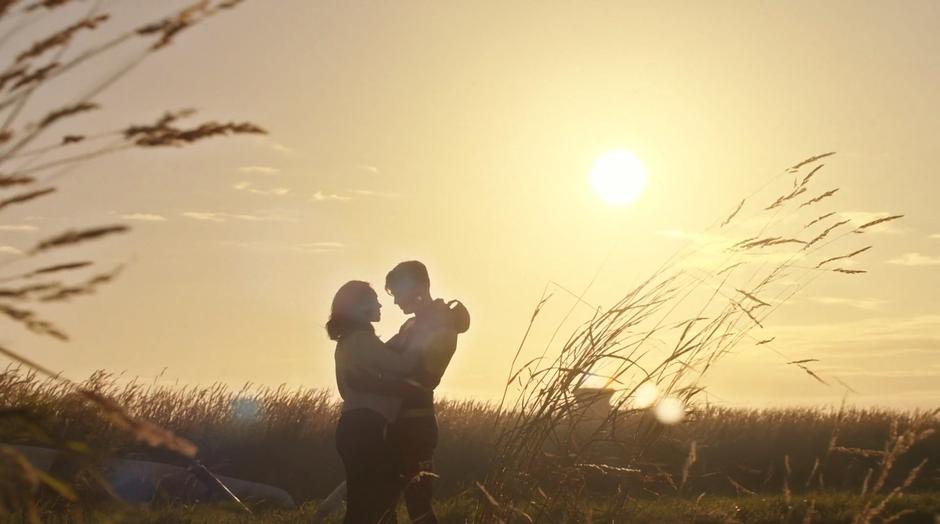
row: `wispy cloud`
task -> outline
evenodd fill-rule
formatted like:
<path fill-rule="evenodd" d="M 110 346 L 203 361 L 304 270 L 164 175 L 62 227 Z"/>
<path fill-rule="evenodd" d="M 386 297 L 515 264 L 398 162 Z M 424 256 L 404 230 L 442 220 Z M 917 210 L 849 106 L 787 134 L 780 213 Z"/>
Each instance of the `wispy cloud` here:
<path fill-rule="evenodd" d="M 292 153 L 296 151 L 292 148 L 287 146 L 281 143 L 271 141 L 271 148 L 277 151 L 285 153 Z"/>
<path fill-rule="evenodd" d="M 24 253 L 20 249 L 10 246 L 0 245 L 0 254 L 6 254 L 21 255 Z"/>
<path fill-rule="evenodd" d="M 888 301 L 874 298 L 862 299 L 854 299 L 841 297 L 821 296 L 807 298 L 814 302 L 825 305 L 841 305 L 866 310 L 873 310 L 877 309 L 881 306 L 888 303 Z"/>
<path fill-rule="evenodd" d="M 295 249 L 300 251 L 313 253 L 332 252 L 343 249 L 347 246 L 341 242 L 327 241 L 323 241 L 319 242 L 315 242 L 299 244 L 294 246 Z"/>
<path fill-rule="evenodd" d="M 192 212 L 181 212 L 181 216 L 197 220 L 216 222 L 219 223 L 231 220 L 255 222 L 285 222 L 293 220 L 280 214 L 268 214 L 264 215 L 252 214 L 241 214 L 218 212 Z"/>
<path fill-rule="evenodd" d="M 144 213 L 134 213 L 130 214 L 122 215 L 121 218 L 125 220 L 142 221 L 148 221 L 153 222 L 164 221 L 168 220 L 166 218 L 160 215 Z"/>
<path fill-rule="evenodd" d="M 279 173 L 281 171 L 277 168 L 268 166 L 254 165 L 247 166 L 243 166 L 238 168 L 239 171 L 245 173 L 256 174 L 271 175 Z"/>
<path fill-rule="evenodd" d="M 180 214 L 184 217 L 200 220 L 218 222 L 224 222 L 225 220 L 222 215 L 223 214 L 208 212 L 184 212 Z"/>
<path fill-rule="evenodd" d="M 344 243 L 332 241 L 320 241 L 314 242 L 295 244 L 289 244 L 266 242 L 225 242 L 224 244 L 247 250 L 267 252 L 295 252 L 308 254 L 327 253 L 339 252 L 347 247 Z"/>
<path fill-rule="evenodd" d="M 937 234 L 930 234 L 928 238 L 940 240 L 940 233 L 935 233 Z"/>
<path fill-rule="evenodd" d="M 0 225 L 0 231 L 11 232 L 20 232 L 33 231 L 39 229 L 35 226 L 31 225 Z"/>
<path fill-rule="evenodd" d="M 931 256 L 913 252 L 909 252 L 893 259 L 887 261 L 887 263 L 908 266 L 925 266 L 940 265 L 940 256 Z"/>
<path fill-rule="evenodd" d="M 279 187 L 268 189 L 262 189 L 254 188 L 250 182 L 242 181 L 233 185 L 233 189 L 263 196 L 284 196 L 290 192 L 290 188 L 283 187 Z"/>
<path fill-rule="evenodd" d="M 351 197 L 334 193 L 326 193 L 322 191 L 316 191 L 311 197 L 311 201 L 319 202 L 328 201 L 346 201 L 351 200 Z"/>
<path fill-rule="evenodd" d="M 878 212 L 853 211 L 849 212 L 843 212 L 839 214 L 845 218 L 851 220 L 851 227 L 857 227 L 875 220 L 893 215 L 893 213 L 887 212 Z M 866 232 L 875 232 L 893 234 L 899 234 L 907 231 L 899 226 L 899 221 L 892 221 L 867 228 Z"/>
<path fill-rule="evenodd" d="M 377 174 L 379 171 L 378 167 L 372 165 L 364 164 L 360 164 L 355 166 L 356 170 L 366 171 L 373 174 Z"/>
<path fill-rule="evenodd" d="M 364 189 L 354 189 L 349 192 L 359 196 L 367 197 L 382 198 L 396 198 L 400 196 L 398 193 L 386 192 Z"/>

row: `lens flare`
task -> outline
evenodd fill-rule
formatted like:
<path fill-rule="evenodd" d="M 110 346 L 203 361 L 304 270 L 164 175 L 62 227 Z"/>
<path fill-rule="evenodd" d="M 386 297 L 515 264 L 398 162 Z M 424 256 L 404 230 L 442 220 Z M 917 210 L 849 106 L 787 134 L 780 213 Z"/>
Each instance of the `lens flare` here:
<path fill-rule="evenodd" d="M 653 405 L 656 401 L 659 395 L 658 391 L 654 383 L 646 383 L 638 387 L 634 395 L 634 400 L 633 404 L 638 408 L 646 408 Z"/>
<path fill-rule="evenodd" d="M 656 417 L 658 421 L 664 424 L 670 425 L 678 423 L 683 419 L 685 412 L 684 404 L 678 398 L 672 397 L 664 397 L 657 405 L 654 411 Z"/>

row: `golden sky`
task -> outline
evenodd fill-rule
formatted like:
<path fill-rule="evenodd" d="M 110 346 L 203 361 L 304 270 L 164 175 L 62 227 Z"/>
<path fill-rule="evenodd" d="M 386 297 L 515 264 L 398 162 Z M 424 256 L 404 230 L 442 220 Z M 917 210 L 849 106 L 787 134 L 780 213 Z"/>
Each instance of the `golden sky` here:
<path fill-rule="evenodd" d="M 61 179 L 60 194 L 0 215 L 0 262 L 45 234 L 69 227 L 127 221 L 134 233 L 83 247 L 81 252 L 106 266 L 128 264 L 120 279 L 94 297 L 46 311 L 74 340 L 66 345 L 40 339 L 5 323 L 0 341 L 76 379 L 102 368 L 150 380 L 167 368 L 161 380 L 333 387 L 333 346 L 322 330 L 333 293 L 346 279 L 368 279 L 380 290 L 386 271 L 403 259 L 422 259 L 430 269 L 433 295 L 464 300 L 474 319 L 439 390 L 446 397 L 490 400 L 498 395 L 533 308 L 549 282 L 580 292 L 598 274 L 584 300 L 607 306 L 649 274 L 691 234 L 699 233 L 772 175 L 810 155 L 835 150 L 823 174 L 839 191 L 838 207 L 860 217 L 902 212 L 906 218 L 871 234 L 874 248 L 858 261 L 870 273 L 849 279 L 821 278 L 773 316 L 765 330 L 788 359 L 819 358 L 818 369 L 853 386 L 850 403 L 932 408 L 940 397 L 940 217 L 935 157 L 940 145 L 940 4 L 931 1 L 898 3 L 819 2 L 328 2 L 255 0 L 185 35 L 98 99 L 106 109 L 75 124 L 107 129 L 151 121 L 165 110 L 196 106 L 202 117 L 255 121 L 269 130 L 270 136 L 226 139 L 179 151 L 137 151 L 95 161 Z M 707 382 L 715 400 L 733 405 L 830 404 L 840 402 L 844 389 L 818 384 L 774 353 L 744 346 L 720 363 Z M 633 206 L 611 207 L 592 194 L 587 175 L 597 157 L 614 148 L 633 150 L 650 175 L 647 190 Z M 549 304 L 531 342 L 539 352 L 574 299 L 559 291 Z M 148 19 L 182 2 L 115 2 L 118 19 Z M 380 334 L 391 335 L 404 318 L 385 297 Z M 112 71 L 119 59 L 96 66 Z"/>

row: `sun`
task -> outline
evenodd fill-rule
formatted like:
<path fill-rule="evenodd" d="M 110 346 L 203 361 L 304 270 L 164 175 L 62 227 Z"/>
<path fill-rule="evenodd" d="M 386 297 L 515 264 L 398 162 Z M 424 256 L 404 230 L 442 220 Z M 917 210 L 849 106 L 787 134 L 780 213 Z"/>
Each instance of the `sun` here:
<path fill-rule="evenodd" d="M 625 150 L 612 150 L 599 157 L 591 169 L 590 182 L 594 191 L 600 199 L 611 205 L 625 205 L 634 202 L 642 193 L 647 183 L 647 174 L 641 162 L 632 152 Z"/>

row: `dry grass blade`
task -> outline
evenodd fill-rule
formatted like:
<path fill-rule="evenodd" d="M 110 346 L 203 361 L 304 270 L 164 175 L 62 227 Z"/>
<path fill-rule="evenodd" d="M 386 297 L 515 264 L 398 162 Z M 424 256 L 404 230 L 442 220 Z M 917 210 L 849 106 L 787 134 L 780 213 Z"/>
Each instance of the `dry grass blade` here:
<path fill-rule="evenodd" d="M 756 344 L 757 345 L 762 345 L 767 344 L 774 341 L 777 338 L 775 337 L 771 337 L 771 338 L 758 341 Z"/>
<path fill-rule="evenodd" d="M 21 75 L 18 75 L 16 82 L 11 87 L 12 90 L 16 90 L 31 84 L 38 84 L 44 82 L 50 74 L 59 68 L 60 64 L 56 62 L 51 63 L 38 68 L 30 72 L 25 72 Z"/>
<path fill-rule="evenodd" d="M 871 227 L 891 221 L 893 221 L 904 217 L 906 215 L 894 215 L 885 217 L 873 220 L 866 223 L 856 228 L 855 232 L 860 232 Z"/>
<path fill-rule="evenodd" d="M 97 275 L 78 285 L 65 287 L 61 286 L 39 299 L 44 302 L 56 302 L 63 301 L 76 296 L 94 294 L 99 286 L 109 283 L 115 279 L 124 268 L 120 266 L 110 272 Z"/>
<path fill-rule="evenodd" d="M 80 261 L 82 262 L 77 262 L 58 264 L 41 268 L 30 272 L 23 276 L 27 278 L 40 275 L 45 275 L 47 274 L 80 269 L 93 265 L 93 262 L 89 261 Z"/>
<path fill-rule="evenodd" d="M 73 245 L 87 241 L 118 233 L 125 233 L 131 229 L 125 225 L 114 225 L 112 226 L 105 226 L 80 230 L 70 230 L 40 242 L 39 244 L 30 251 L 30 255 L 56 248 Z"/>
<path fill-rule="evenodd" d="M 32 298 L 33 295 L 36 295 L 61 288 L 58 283 L 46 283 L 42 284 L 37 284 L 15 288 L 0 288 L 0 298 L 4 299 L 19 300 Z"/>
<path fill-rule="evenodd" d="M 806 186 L 816 173 L 825 166 L 825 164 L 821 164 L 817 166 L 806 175 L 799 184 L 799 186 Z"/>
<path fill-rule="evenodd" d="M 50 194 L 56 191 L 55 187 L 20 194 L 0 201 L 0 210 L 12 205 L 24 203 Z"/>
<path fill-rule="evenodd" d="M 736 291 L 740 293 L 749 299 L 761 305 L 766 306 L 770 306 L 770 304 L 758 298 L 752 294 L 746 291 L 736 288 Z"/>
<path fill-rule="evenodd" d="M 492 509 L 499 510 L 500 508 L 500 504 L 480 482 L 475 482 L 475 484 L 484 496 L 485 499 Z"/>
<path fill-rule="evenodd" d="M 733 264 L 722 269 L 716 273 L 716 276 L 719 276 L 732 270 L 742 265 L 744 265 L 744 262 L 740 262 Z"/>
<path fill-rule="evenodd" d="M 94 110 L 100 108 L 98 104 L 87 102 L 82 102 L 53 111 L 48 114 L 39 122 L 38 127 L 40 130 L 50 126 L 59 120 L 78 114 Z"/>
<path fill-rule="evenodd" d="M 841 226 L 850 222 L 850 220 L 844 220 L 836 223 L 830 226 L 821 233 L 816 237 L 807 243 L 804 249 L 807 249 L 828 236 L 830 232 Z"/>
<path fill-rule="evenodd" d="M 254 124 L 247 122 L 236 123 L 232 122 L 223 124 L 214 122 L 209 122 L 190 129 L 184 130 L 172 128 L 164 129 L 155 132 L 149 133 L 135 140 L 135 144 L 142 147 L 159 147 L 180 146 L 193 143 L 207 138 L 232 134 L 266 134 L 265 130 Z"/>
<path fill-rule="evenodd" d="M 832 449 L 833 452 L 857 456 L 868 457 L 882 457 L 886 454 L 884 451 L 838 446 L 834 446 Z"/>
<path fill-rule="evenodd" d="M 807 207 L 814 204 L 819 202 L 836 194 L 839 190 L 838 188 L 826 192 L 816 197 L 801 204 L 799 208 Z"/>
<path fill-rule="evenodd" d="M 758 494 L 756 492 L 747 488 L 736 481 L 728 475 L 724 475 L 728 481 L 735 489 L 739 496 L 743 493 L 743 494 L 753 496 Z"/>
<path fill-rule="evenodd" d="M 26 185 L 31 183 L 35 181 L 35 179 L 31 177 L 26 176 L 8 175 L 0 175 L 0 188 L 4 188 L 19 185 Z"/>
<path fill-rule="evenodd" d="M 801 524 L 812 524 L 814 515 L 816 514 L 815 505 L 816 504 L 815 499 L 811 500 L 803 519 Z"/>
<path fill-rule="evenodd" d="M 798 186 L 793 191 L 788 194 L 780 196 L 771 204 L 764 210 L 771 210 L 776 208 L 806 192 L 806 187 Z"/>
<path fill-rule="evenodd" d="M 834 211 L 829 213 L 825 214 L 818 217 L 813 220 L 805 225 L 804 229 L 808 228 L 817 223 L 821 221 L 834 215 Z"/>
<path fill-rule="evenodd" d="M 34 312 L 27 310 L 19 309 L 7 304 L 0 303 L 0 313 L 14 321 L 22 324 L 29 330 L 36 334 L 45 335 L 64 341 L 68 341 L 68 336 L 49 322 L 38 318 Z"/>
<path fill-rule="evenodd" d="M 738 302 L 732 300 L 732 303 L 749 317 L 757 326 L 762 328 L 764 327 L 760 321 L 753 313 L 751 309 L 748 309 Z"/>
<path fill-rule="evenodd" d="M 821 384 L 828 386 L 829 384 L 822 378 L 816 373 L 808 367 L 802 364 L 795 364 L 800 368 L 806 373 Z"/>
<path fill-rule="evenodd" d="M 697 443 L 693 440 L 690 444 L 689 451 L 682 470 L 680 486 L 679 487 L 680 491 L 684 487 L 689 478 L 689 474 L 693 465 L 697 462 Z"/>
<path fill-rule="evenodd" d="M 742 199 L 741 201 L 734 211 L 721 223 L 720 227 L 723 227 L 730 223 L 733 219 L 739 213 L 743 207 L 745 203 L 746 199 Z"/>
<path fill-rule="evenodd" d="M 788 171 L 795 171 L 808 164 L 815 162 L 819 160 L 837 154 L 834 152 L 829 152 L 827 153 L 821 154 L 810 157 L 788 168 Z"/>
<path fill-rule="evenodd" d="M 838 256 L 825 259 L 818 263 L 815 267 L 819 268 L 828 263 L 835 261 L 847 259 L 854 257 L 871 249 L 874 246 L 870 246 L 864 247 L 846 255 Z"/>
<path fill-rule="evenodd" d="M 58 32 L 45 39 L 39 41 L 33 44 L 31 48 L 21 53 L 17 56 L 16 61 L 18 63 L 37 57 L 49 50 L 54 48 L 63 46 L 70 42 L 75 34 L 84 29 L 92 30 L 102 23 L 109 19 L 109 15 L 102 14 L 97 16 L 81 20 Z"/>
<path fill-rule="evenodd" d="M 198 449 L 193 443 L 157 425 L 144 420 L 140 420 L 130 416 L 120 404 L 93 391 L 82 388 L 78 393 L 100 408 L 105 418 L 117 427 L 128 431 L 140 441 L 154 447 L 162 447 L 190 458 L 195 458 Z"/>
<path fill-rule="evenodd" d="M 850 269 L 840 268 L 836 268 L 831 270 L 833 272 L 848 274 L 863 274 L 868 272 L 865 270 Z"/>
<path fill-rule="evenodd" d="M 811 359 L 805 359 L 787 362 L 788 365 L 796 365 L 803 364 L 811 362 L 819 362 L 819 359 L 809 358 Z"/>

